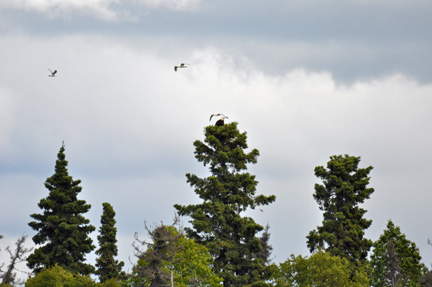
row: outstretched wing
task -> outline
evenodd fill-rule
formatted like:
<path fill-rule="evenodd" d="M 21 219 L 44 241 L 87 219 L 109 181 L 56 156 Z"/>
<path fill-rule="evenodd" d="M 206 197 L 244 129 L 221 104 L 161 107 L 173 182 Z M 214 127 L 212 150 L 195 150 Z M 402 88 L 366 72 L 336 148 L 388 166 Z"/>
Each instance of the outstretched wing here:
<path fill-rule="evenodd" d="M 55 70 L 53 71 L 48 68 L 49 72 L 50 72 L 50 76 L 54 77 L 56 75 L 57 71 L 58 70 Z"/>
<path fill-rule="evenodd" d="M 219 116 L 224 114 L 218 113 L 216 114 L 212 114 L 210 117 L 209 121 L 211 121 L 212 117 L 215 116 Z"/>

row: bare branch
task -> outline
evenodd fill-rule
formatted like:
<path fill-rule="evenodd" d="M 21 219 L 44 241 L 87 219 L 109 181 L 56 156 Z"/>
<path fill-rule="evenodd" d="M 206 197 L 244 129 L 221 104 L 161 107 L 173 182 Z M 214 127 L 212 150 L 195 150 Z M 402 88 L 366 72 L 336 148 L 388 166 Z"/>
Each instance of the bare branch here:
<path fill-rule="evenodd" d="M 25 261 L 26 259 L 25 255 L 33 250 L 33 248 L 25 248 L 24 245 L 27 236 L 23 236 L 19 238 L 15 244 L 16 247 L 14 251 L 12 252 L 9 246 L 6 249 L 10 256 L 11 261 L 7 268 L 7 270 L 2 274 L 1 274 L 0 278 L 2 278 L 2 283 L 8 285 L 16 283 L 16 273 L 14 273 L 14 271 L 18 271 L 23 272 L 16 268 L 16 265 L 21 262 Z"/>

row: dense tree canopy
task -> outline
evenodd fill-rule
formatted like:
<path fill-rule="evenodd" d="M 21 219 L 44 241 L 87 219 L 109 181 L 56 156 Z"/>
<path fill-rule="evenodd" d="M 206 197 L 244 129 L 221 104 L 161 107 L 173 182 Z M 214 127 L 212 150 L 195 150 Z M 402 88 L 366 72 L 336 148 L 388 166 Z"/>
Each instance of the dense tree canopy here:
<path fill-rule="evenodd" d="M 193 187 L 203 202 L 198 204 L 185 206 L 175 205 L 180 216 L 191 216 L 192 228 L 186 228 L 187 234 L 198 242 L 205 245 L 210 251 L 214 259 L 213 271 L 224 279 L 224 286 L 245 286 L 249 284 L 256 284 L 265 280 L 264 259 L 258 255 L 262 249 L 260 240 L 256 235 L 264 228 L 249 217 L 242 217 L 241 213 L 249 209 L 270 204 L 275 200 L 275 196 L 256 195 L 256 188 L 257 182 L 254 175 L 245 172 L 248 163 L 256 163 L 259 153 L 256 148 L 247 153 L 246 133 L 240 133 L 235 122 L 219 126 L 209 126 L 205 128 L 205 137 L 204 142 L 198 140 L 194 142 L 195 150 L 195 158 L 205 166 L 209 165 L 210 175 L 204 179 L 192 174 L 186 174 L 187 182 Z"/>
<path fill-rule="evenodd" d="M 120 279 L 124 277 L 124 273 L 122 271 L 122 267 L 124 266 L 124 262 L 116 260 L 115 258 L 118 254 L 117 241 L 116 234 L 117 236 L 117 229 L 115 226 L 116 222 L 115 218 L 115 212 L 113 208 L 109 203 L 105 202 L 103 205 L 103 213 L 101 217 L 101 225 L 99 230 L 100 234 L 98 235 L 99 249 L 95 252 L 98 256 L 96 260 L 96 265 L 97 269 L 95 274 L 98 275 L 101 282 L 104 282 L 112 278 L 118 278 Z"/>
<path fill-rule="evenodd" d="M 419 286 L 421 277 L 425 271 L 425 267 L 423 263 L 421 263 L 421 257 L 416 244 L 408 240 L 405 235 L 401 231 L 399 227 L 395 226 L 393 222 L 389 220 L 386 228 L 378 240 L 374 242 L 370 261 L 372 272 L 371 281 L 372 285 L 377 287 L 392 286 L 391 283 L 400 284 L 394 286 L 414 287 Z"/>
<path fill-rule="evenodd" d="M 276 277 L 274 286 L 279 287 L 308 287 L 312 286 L 329 287 L 369 287 L 369 280 L 367 274 L 366 269 L 361 267 L 355 266 L 347 259 L 331 255 L 330 253 L 320 250 L 309 257 L 295 256 L 293 255 L 279 266 L 279 273 Z"/>
<path fill-rule="evenodd" d="M 137 246 L 136 250 L 138 251 L 138 260 L 137 264 L 134 268 L 134 277 L 132 280 L 133 285 L 148 286 L 171 286 L 171 284 L 181 287 L 191 286 L 204 287 L 219 286 L 222 279 L 218 277 L 211 271 L 211 267 L 213 259 L 207 249 L 202 245 L 197 243 L 192 239 L 187 238 L 183 233 L 178 231 L 174 226 L 160 225 L 153 229 L 147 228 L 152 241 L 148 242 L 137 240 L 147 246 L 147 250 L 141 252 Z"/>
<path fill-rule="evenodd" d="M 77 196 L 81 191 L 80 180 L 74 180 L 69 176 L 67 168 L 68 163 L 65 158 L 65 146 L 62 145 L 56 162 L 54 175 L 48 178 L 45 183 L 45 187 L 49 190 L 49 195 L 45 198 L 41 199 L 38 205 L 44 212 L 41 214 L 33 214 L 29 215 L 36 221 L 29 222 L 29 226 L 38 233 L 33 238 L 34 243 L 39 246 L 27 259 L 27 265 L 36 272 L 40 272 L 45 268 L 54 266 L 56 264 L 74 273 L 79 273 L 85 275 L 94 272 L 94 268 L 91 264 L 84 263 L 86 254 L 90 252 L 95 248 L 89 235 L 95 229 L 83 215 L 88 212 L 91 206 L 83 200 L 79 200 Z"/>
<path fill-rule="evenodd" d="M 323 181 L 323 184 L 315 184 L 315 190 L 314 197 L 323 213 L 323 225 L 310 232 L 307 238 L 307 244 L 311 252 L 321 248 L 336 256 L 344 257 L 353 262 L 365 262 L 369 250 L 372 244 L 371 240 L 364 238 L 364 232 L 371 224 L 372 220 L 367 220 L 362 216 L 367 212 L 358 205 L 368 199 L 375 189 L 367 187 L 370 179 L 368 176 L 373 167 L 359 168 L 360 158 L 347 155 L 343 156 L 338 156 L 331 156 L 326 168 L 318 165 L 315 169 L 315 175 Z"/>

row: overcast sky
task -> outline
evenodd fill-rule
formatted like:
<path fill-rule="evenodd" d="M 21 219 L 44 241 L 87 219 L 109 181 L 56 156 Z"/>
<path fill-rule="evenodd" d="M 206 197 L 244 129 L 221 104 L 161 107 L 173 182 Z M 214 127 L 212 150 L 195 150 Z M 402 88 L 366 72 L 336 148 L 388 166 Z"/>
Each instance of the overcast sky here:
<path fill-rule="evenodd" d="M 373 166 L 370 186 L 376 190 L 363 206 L 367 211 L 366 218 L 374 221 L 365 236 L 376 241 L 390 218 L 411 241 L 415 242 L 426 265 L 430 268 L 432 261 L 432 246 L 427 246 L 427 239 L 432 238 L 431 213 L 432 136 L 430 127 L 432 120 L 432 17 L 432 2 L 428 0 L 351 0 L 234 1 L 178 0 L 0 0 L 0 234 L 5 236 L 0 241 L 0 261 L 7 261 L 5 246 L 12 245 L 22 235 L 28 235 L 27 246 L 33 246 L 29 214 L 42 212 L 37 205 L 40 199 L 49 195 L 43 184 L 53 173 L 58 152 L 64 140 L 70 176 L 82 180 L 80 197 L 93 206 L 86 216 L 99 229 L 103 201 L 112 204 L 116 212 L 119 244 L 119 259 L 125 261 L 128 270 L 134 261 L 132 246 L 134 231 L 145 237 L 144 223 L 170 223 L 174 215 L 174 204 L 192 204 L 200 202 L 192 189 L 186 182 L 186 173 L 208 176 L 208 170 L 195 160 L 193 142 L 204 139 L 204 127 L 213 123 L 208 120 L 211 113 L 223 113 L 238 124 L 239 130 L 247 132 L 249 149 L 256 148 L 261 152 L 257 164 L 248 167 L 258 181 L 257 194 L 276 195 L 276 202 L 264 208 L 264 212 L 251 211 L 246 214 L 262 225 L 269 223 L 275 263 L 283 262 L 292 254 L 309 256 L 305 236 L 322 223 L 322 214 L 313 198 L 314 184 L 321 182 L 314 175 L 315 166 L 326 165 L 330 156 L 347 154 L 361 157 L 360 167 Z M 173 66 L 183 62 L 191 65 L 175 73 Z M 58 69 L 58 77 L 48 77 L 48 69 Z M 97 246 L 97 231 L 92 236 Z M 187 226 L 189 218 L 183 217 L 183 223 Z M 94 263 L 94 254 L 87 256 Z"/>

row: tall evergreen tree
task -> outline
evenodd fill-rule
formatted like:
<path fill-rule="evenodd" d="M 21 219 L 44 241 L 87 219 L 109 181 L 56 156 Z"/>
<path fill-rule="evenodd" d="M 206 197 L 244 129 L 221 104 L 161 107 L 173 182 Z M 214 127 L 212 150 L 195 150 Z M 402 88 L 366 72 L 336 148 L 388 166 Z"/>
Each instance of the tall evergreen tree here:
<path fill-rule="evenodd" d="M 195 158 L 205 166 L 209 165 L 211 175 L 205 178 L 200 178 L 196 175 L 190 173 L 186 174 L 187 182 L 194 187 L 196 192 L 202 200 L 200 204 L 183 206 L 176 204 L 175 206 L 180 216 L 190 216 L 193 228 L 185 228 L 188 235 L 207 247 L 214 258 L 213 271 L 224 280 L 224 286 L 243 286 L 262 283 L 265 279 L 264 264 L 265 259 L 258 257 L 262 248 L 260 240 L 256 235 L 264 228 L 249 217 L 242 217 L 241 213 L 251 208 L 253 209 L 261 205 L 267 205 L 275 201 L 275 196 L 256 195 L 256 188 L 257 182 L 254 175 L 245 172 L 248 163 L 256 163 L 259 152 L 255 148 L 247 154 L 246 132 L 240 134 L 236 122 L 218 126 L 206 126 L 204 143 L 198 140 L 194 142 L 195 150 Z"/>
<path fill-rule="evenodd" d="M 425 271 L 426 267 L 421 262 L 421 257 L 416 244 L 408 240 L 405 235 L 401 231 L 399 227 L 395 225 L 390 219 L 386 229 L 377 241 L 374 242 L 373 247 L 373 251 L 371 255 L 370 262 L 372 272 L 371 275 L 371 281 L 372 285 L 377 287 L 394 286 L 398 286 L 399 285 L 391 285 L 393 281 L 401 286 L 408 287 L 413 287 L 420 286 L 420 279 Z"/>
<path fill-rule="evenodd" d="M 45 268 L 51 267 L 57 264 L 63 267 L 73 273 L 79 273 L 85 275 L 92 273 L 94 271 L 94 267 L 88 264 L 84 263 L 86 254 L 90 253 L 95 247 L 89 234 L 95 230 L 95 226 L 89 225 L 90 221 L 83 216 L 91 208 L 91 204 L 86 204 L 85 200 L 79 200 L 78 195 L 82 189 L 79 185 L 82 181 L 73 179 L 68 173 L 67 167 L 68 163 L 65 158 L 65 147 L 63 144 L 58 154 L 56 162 L 54 175 L 48 178 L 45 183 L 45 187 L 49 190 L 49 195 L 45 198 L 41 199 L 38 205 L 44 212 L 41 214 L 33 214 L 29 215 L 36 221 L 31 221 L 28 225 L 38 233 L 32 238 L 36 245 L 42 245 L 36 249 L 27 259 L 27 266 L 36 272 L 40 272 Z"/>
<path fill-rule="evenodd" d="M 368 176 L 373 167 L 362 168 L 358 168 L 360 157 L 355 157 L 347 155 L 343 156 L 330 156 L 330 160 L 327 164 L 327 169 L 322 166 L 315 167 L 315 175 L 323 181 L 323 184 L 315 184 L 315 190 L 314 197 L 323 213 L 323 225 L 310 232 L 307 238 L 307 244 L 311 252 L 321 248 L 329 252 L 333 255 L 346 258 L 352 262 L 365 262 L 369 250 L 372 244 L 371 240 L 364 238 L 364 231 L 371 225 L 372 221 L 362 218 L 366 211 L 358 206 L 371 196 L 374 190 L 373 188 L 367 188 L 370 179 Z"/>
<path fill-rule="evenodd" d="M 124 262 L 116 260 L 115 258 L 118 254 L 117 241 L 116 237 L 117 233 L 117 228 L 115 227 L 116 221 L 114 217 L 116 213 L 113 208 L 109 203 L 105 202 L 103 205 L 103 213 L 101 217 L 101 225 L 99 231 L 100 234 L 98 236 L 99 248 L 95 253 L 99 256 L 96 259 L 96 265 L 97 269 L 95 274 L 99 276 L 100 283 L 113 278 L 123 279 L 125 275 L 122 271 L 122 267 L 124 266 Z"/>

